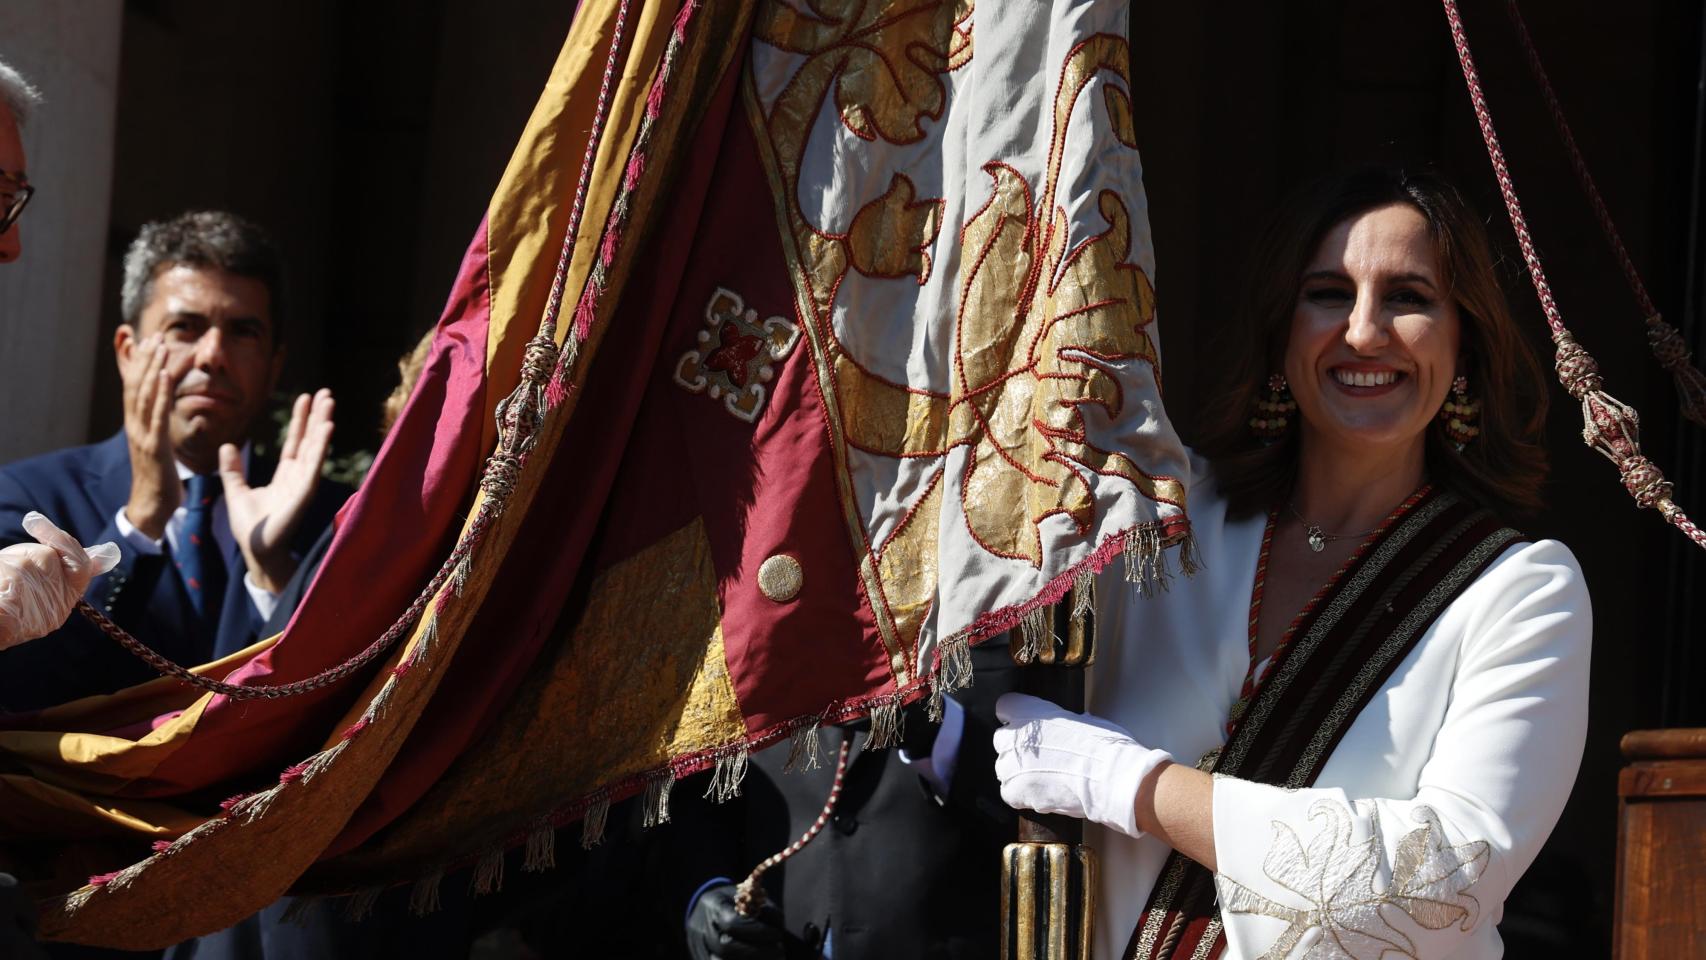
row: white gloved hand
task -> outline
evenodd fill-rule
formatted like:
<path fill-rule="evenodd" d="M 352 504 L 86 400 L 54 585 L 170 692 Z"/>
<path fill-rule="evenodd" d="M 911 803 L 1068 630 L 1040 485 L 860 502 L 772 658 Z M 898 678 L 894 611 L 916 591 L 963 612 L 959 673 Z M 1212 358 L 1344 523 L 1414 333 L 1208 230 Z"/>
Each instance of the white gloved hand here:
<path fill-rule="evenodd" d="M 33 510 L 23 518 L 23 528 L 40 543 L 13 545 L 0 550 L 0 650 L 52 633 L 67 619 L 92 578 L 113 568 L 121 558 L 119 548 L 111 542 L 85 549 L 73 537 Z"/>
<path fill-rule="evenodd" d="M 1076 817 L 1096 822 L 1134 838 L 1143 835 L 1136 822 L 1135 802 L 1141 783 L 1161 764 L 1172 759 L 1166 752 L 1145 747 L 1119 726 L 1101 718 L 1070 712 L 1048 701 L 1023 694 L 1006 693 L 995 702 L 996 716 L 1005 724 L 994 732 L 995 766 L 1003 800 L 1015 808 Z"/>

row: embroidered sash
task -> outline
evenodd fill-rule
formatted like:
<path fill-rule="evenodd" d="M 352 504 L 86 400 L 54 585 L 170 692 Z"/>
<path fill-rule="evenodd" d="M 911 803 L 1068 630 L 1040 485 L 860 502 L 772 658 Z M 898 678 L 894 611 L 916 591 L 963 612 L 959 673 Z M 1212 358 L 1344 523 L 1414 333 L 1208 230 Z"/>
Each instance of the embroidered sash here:
<path fill-rule="evenodd" d="M 1435 489 L 1390 524 L 1303 619 L 1290 646 L 1282 651 L 1225 746 L 1204 759 L 1205 769 L 1257 782 L 1293 788 L 1310 787 L 1346 730 L 1444 608 L 1497 556 L 1524 537 L 1450 491 Z M 1129 960 L 1218 958 L 1226 948 L 1212 872 L 1175 851 L 1166 861 L 1123 954 Z"/>

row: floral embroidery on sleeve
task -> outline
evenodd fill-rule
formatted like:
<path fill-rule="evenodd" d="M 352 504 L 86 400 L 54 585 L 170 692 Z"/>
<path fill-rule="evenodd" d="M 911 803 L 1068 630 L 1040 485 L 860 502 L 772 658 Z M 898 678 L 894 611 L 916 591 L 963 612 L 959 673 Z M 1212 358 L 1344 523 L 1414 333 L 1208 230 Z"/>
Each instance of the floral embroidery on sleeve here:
<path fill-rule="evenodd" d="M 1287 823 L 1273 821 L 1274 839 L 1262 866 L 1267 878 L 1310 905 L 1301 908 L 1279 903 L 1222 876 L 1222 909 L 1229 913 L 1258 914 L 1288 921 L 1287 928 L 1263 956 L 1263 960 L 1279 960 L 1288 956 L 1310 929 L 1320 928 L 1322 937 L 1304 954 L 1304 960 L 1378 960 L 1390 953 L 1417 959 L 1415 943 L 1387 920 L 1381 908 L 1391 906 L 1425 929 L 1441 930 L 1454 925 L 1468 932 L 1479 917 L 1479 902 L 1467 892 L 1483 874 L 1491 853 L 1487 841 L 1450 845 L 1433 809 L 1419 805 L 1412 816 L 1421 826 L 1405 835 L 1396 846 L 1389 883 L 1379 891 L 1382 857 L 1378 827 L 1368 839 L 1353 841 L 1351 812 L 1344 805 L 1322 799 L 1311 806 L 1309 818 L 1323 823 L 1306 847 Z"/>

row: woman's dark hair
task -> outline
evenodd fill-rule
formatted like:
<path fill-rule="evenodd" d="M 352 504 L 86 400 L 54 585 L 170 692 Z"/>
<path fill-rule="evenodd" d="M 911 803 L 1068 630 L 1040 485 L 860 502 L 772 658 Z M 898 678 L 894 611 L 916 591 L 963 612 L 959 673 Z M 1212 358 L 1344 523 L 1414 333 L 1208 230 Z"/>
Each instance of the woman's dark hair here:
<path fill-rule="evenodd" d="M 1392 204 L 1408 204 L 1425 217 L 1439 257 L 1445 295 L 1455 301 L 1460 315 L 1462 368 L 1481 407 L 1478 438 L 1458 452 L 1437 418 L 1426 433 L 1426 463 L 1430 478 L 1496 510 L 1519 515 L 1537 510 L 1547 463 L 1540 441 L 1546 413 L 1547 392 L 1542 368 L 1515 325 L 1496 275 L 1490 244 L 1481 222 L 1455 188 L 1435 175 L 1379 167 L 1323 178 L 1288 197 L 1259 237 L 1239 304 L 1226 328 L 1218 363 L 1218 384 L 1195 446 L 1213 462 L 1220 488 L 1235 515 L 1264 510 L 1288 494 L 1296 479 L 1300 432 L 1294 421 L 1285 438 L 1266 446 L 1251 433 L 1249 422 L 1270 374 L 1280 371 L 1303 272 L 1328 232 L 1351 216 Z"/>

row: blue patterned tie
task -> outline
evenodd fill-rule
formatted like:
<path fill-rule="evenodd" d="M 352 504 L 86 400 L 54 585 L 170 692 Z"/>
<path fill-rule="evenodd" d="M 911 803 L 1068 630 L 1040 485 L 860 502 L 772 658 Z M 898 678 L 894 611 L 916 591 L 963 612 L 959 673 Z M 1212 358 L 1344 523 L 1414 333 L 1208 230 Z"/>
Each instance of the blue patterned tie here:
<path fill-rule="evenodd" d="M 187 484 L 186 518 L 176 563 L 197 615 L 204 621 L 218 616 L 226 581 L 226 571 L 213 527 L 214 507 L 223 491 L 221 479 L 217 474 L 192 475 Z"/>

